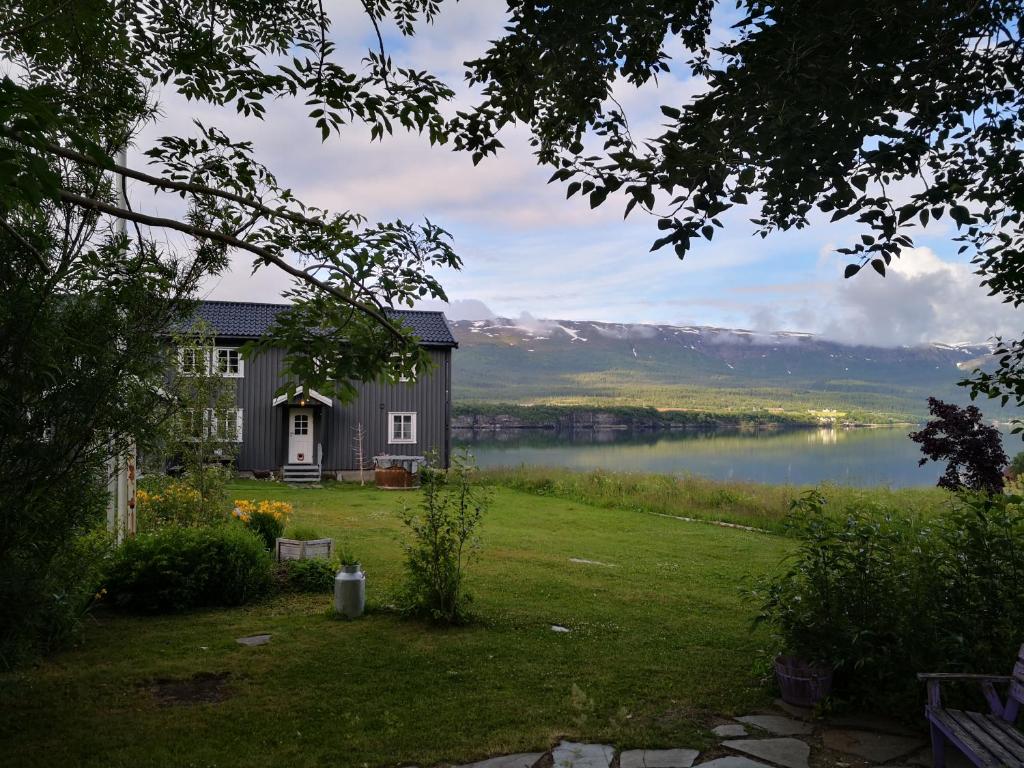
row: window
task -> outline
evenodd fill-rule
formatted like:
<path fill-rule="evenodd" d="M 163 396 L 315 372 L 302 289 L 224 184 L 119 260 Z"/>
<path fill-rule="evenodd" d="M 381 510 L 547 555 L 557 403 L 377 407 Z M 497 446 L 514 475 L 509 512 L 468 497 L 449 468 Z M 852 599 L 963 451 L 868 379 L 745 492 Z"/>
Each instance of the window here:
<path fill-rule="evenodd" d="M 242 378 L 244 374 L 244 362 L 238 348 L 228 347 L 216 347 L 212 349 L 202 349 L 192 347 L 179 349 L 179 371 L 185 375 L 201 375 L 209 372 L 232 378 Z"/>
<path fill-rule="evenodd" d="M 224 376 L 240 378 L 243 376 L 244 364 L 237 348 L 217 347 L 214 351 L 214 358 L 216 362 L 216 371 Z"/>
<path fill-rule="evenodd" d="M 230 408 L 221 410 L 209 409 L 209 416 L 211 436 L 220 440 L 242 442 L 242 419 L 243 409 L 237 408 Z"/>
<path fill-rule="evenodd" d="M 193 409 L 187 409 L 179 415 L 182 431 L 186 433 L 190 439 L 197 441 L 206 437 L 227 442 L 242 442 L 243 414 L 243 408 L 229 408 L 227 409 L 205 409 L 201 411 Z"/>
<path fill-rule="evenodd" d="M 416 442 L 416 413 L 412 412 L 393 412 L 389 414 L 389 443 L 396 444 L 411 444 Z"/>
<path fill-rule="evenodd" d="M 417 372 L 415 364 L 412 366 L 410 375 L 406 375 L 400 368 L 403 362 L 403 356 L 399 353 L 393 353 L 389 356 L 393 362 L 393 367 L 389 373 L 387 378 L 392 382 L 406 383 L 415 382 L 417 376 Z"/>
<path fill-rule="evenodd" d="M 194 409 L 187 409 L 179 413 L 180 427 L 181 431 L 191 440 L 200 440 L 204 435 L 206 428 L 207 412 Z"/>
<path fill-rule="evenodd" d="M 200 374 L 203 370 L 202 355 L 201 350 L 194 348 L 185 348 L 179 350 L 179 369 L 182 374 L 189 375 L 195 375 Z"/>
<path fill-rule="evenodd" d="M 309 418 L 308 414 L 301 413 L 293 415 L 293 434 L 299 436 L 309 435 Z"/>

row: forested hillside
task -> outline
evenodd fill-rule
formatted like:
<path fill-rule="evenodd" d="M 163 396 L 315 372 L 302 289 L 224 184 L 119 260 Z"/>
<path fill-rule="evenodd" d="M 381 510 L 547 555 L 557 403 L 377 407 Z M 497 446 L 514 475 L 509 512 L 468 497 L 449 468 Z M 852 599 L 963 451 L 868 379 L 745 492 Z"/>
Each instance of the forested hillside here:
<path fill-rule="evenodd" d="M 925 415 L 928 395 L 965 402 L 967 393 L 956 385 L 971 369 L 988 361 L 990 348 L 983 344 L 932 344 L 913 347 L 847 346 L 808 334 L 788 332 L 766 333 L 710 327 L 612 324 L 580 321 L 512 320 L 499 318 L 485 321 L 457 321 L 452 324 L 460 344 L 454 364 L 454 394 L 456 403 L 534 403 L 603 406 L 622 405 L 718 412 L 837 410 L 858 419 L 916 419 Z M 997 408 L 985 408 L 992 417 L 1009 417 Z"/>

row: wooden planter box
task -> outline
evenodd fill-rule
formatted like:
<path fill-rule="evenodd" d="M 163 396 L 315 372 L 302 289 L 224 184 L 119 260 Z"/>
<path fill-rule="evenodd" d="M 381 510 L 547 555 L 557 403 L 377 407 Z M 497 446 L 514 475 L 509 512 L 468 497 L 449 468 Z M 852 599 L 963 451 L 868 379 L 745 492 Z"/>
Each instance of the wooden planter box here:
<path fill-rule="evenodd" d="M 298 540 L 283 538 L 276 538 L 275 555 L 277 561 L 311 559 L 329 559 L 333 554 L 333 539 Z"/>
<path fill-rule="evenodd" d="M 401 467 L 375 468 L 375 485 L 380 488 L 385 489 L 407 489 L 419 487 L 418 476 Z"/>

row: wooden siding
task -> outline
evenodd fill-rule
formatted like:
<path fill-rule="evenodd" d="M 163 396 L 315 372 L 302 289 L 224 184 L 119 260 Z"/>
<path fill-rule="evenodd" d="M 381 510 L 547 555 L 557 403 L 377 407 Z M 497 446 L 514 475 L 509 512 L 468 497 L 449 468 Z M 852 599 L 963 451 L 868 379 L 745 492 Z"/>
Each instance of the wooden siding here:
<path fill-rule="evenodd" d="M 435 450 L 446 467 L 450 456 L 451 349 L 429 349 L 428 354 L 435 365 L 415 382 L 388 384 L 379 383 L 357 384 L 358 396 L 346 405 L 335 400 L 332 408 L 307 399 L 307 405 L 314 409 L 314 444 L 323 446 L 323 467 L 325 471 L 357 469 L 353 439 L 356 425 L 362 423 L 365 431 L 364 454 L 368 459 L 379 453 L 422 455 Z M 244 410 L 243 439 L 237 465 L 241 471 L 275 470 L 285 463 L 287 446 L 287 405 L 273 406 L 274 392 L 281 383 L 282 350 L 270 350 L 246 360 L 244 378 L 237 379 L 237 405 Z M 416 444 L 388 444 L 388 412 L 415 412 L 417 416 Z M 217 342 L 229 345 L 229 339 Z"/>

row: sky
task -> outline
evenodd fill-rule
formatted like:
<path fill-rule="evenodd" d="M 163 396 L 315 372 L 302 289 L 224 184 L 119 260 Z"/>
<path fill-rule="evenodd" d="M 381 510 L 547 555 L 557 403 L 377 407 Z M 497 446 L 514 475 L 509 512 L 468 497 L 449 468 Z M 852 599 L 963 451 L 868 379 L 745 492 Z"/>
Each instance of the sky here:
<path fill-rule="evenodd" d="M 522 127 L 503 133 L 504 151 L 474 167 L 468 155 L 429 145 L 424 136 L 400 134 L 372 144 L 362 127 L 349 127 L 323 144 L 301 101 L 275 101 L 263 123 L 190 103 L 166 91 L 159 96 L 164 117 L 144 130 L 136 143 L 139 152 L 158 135 L 193 134 L 192 118 L 223 128 L 234 138 L 252 140 L 259 158 L 304 201 L 319 207 L 362 212 L 372 221 L 429 219 L 450 231 L 464 268 L 439 274 L 451 302 L 445 309 L 451 319 L 478 319 L 493 316 L 733 327 L 816 332 L 841 341 L 881 345 L 983 341 L 994 335 L 1020 332 L 1018 313 L 982 290 L 965 257 L 957 257 L 952 228 L 941 223 L 915 235 L 917 247 L 894 265 L 884 280 L 868 269 L 849 281 L 842 277 L 847 260 L 834 250 L 853 241 L 858 231 L 850 224 L 829 224 L 825 216 L 803 230 L 756 238 L 749 209 L 732 212 L 712 242 L 697 245 L 682 262 L 669 249 L 648 253 L 658 234 L 655 219 L 635 212 L 623 221 L 624 199 L 612 197 L 596 211 L 578 197 L 566 201 L 563 185 L 546 183 L 551 171 L 536 165 Z M 464 62 L 483 53 L 500 32 L 505 18 L 502 0 L 473 0 L 445 5 L 438 21 L 407 40 L 385 29 L 387 46 L 397 64 L 431 70 L 458 92 L 457 107 L 471 104 L 474 94 L 463 85 Z M 661 104 L 682 105 L 703 87 L 684 70 L 682 49 L 669 48 L 677 65 L 653 87 L 616 86 L 615 94 L 627 111 L 635 136 L 658 132 Z M 276 301 L 289 284 L 284 274 L 265 269 L 251 276 L 251 258 L 237 254 L 231 270 L 203 286 L 205 299 Z M 338 48 L 355 67 L 369 44 L 372 32 L 357 3 L 338 1 L 330 8 Z M 152 213 L 169 212 L 177 201 L 150 197 L 139 202 Z M 715 34 L 725 34 L 729 25 L 718 23 Z"/>

